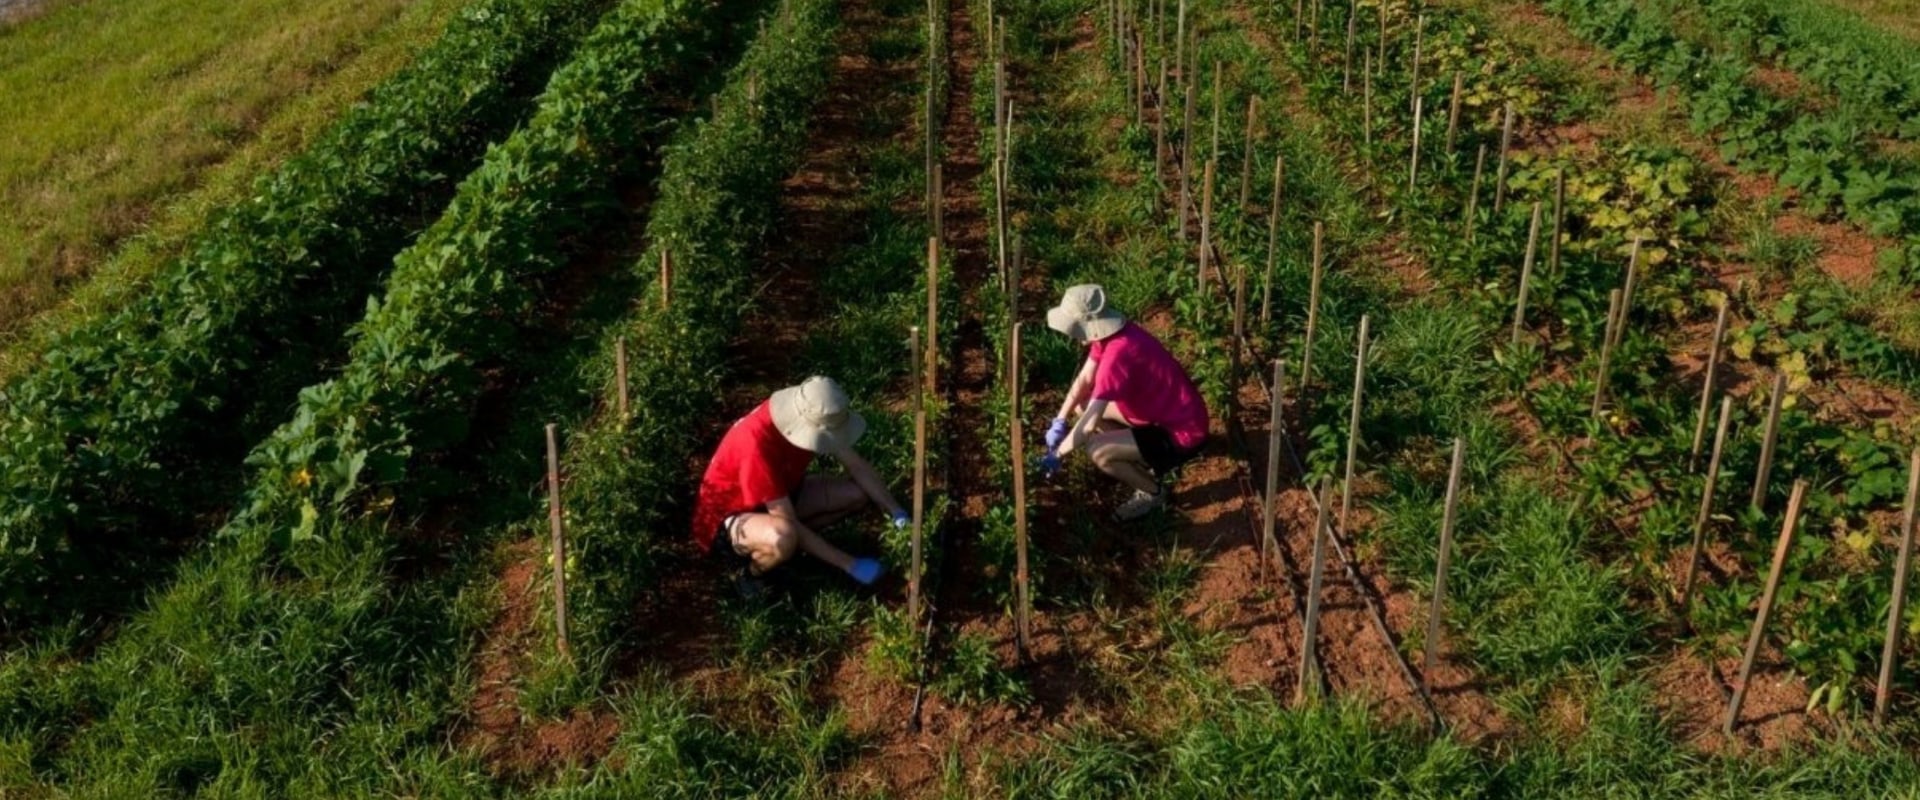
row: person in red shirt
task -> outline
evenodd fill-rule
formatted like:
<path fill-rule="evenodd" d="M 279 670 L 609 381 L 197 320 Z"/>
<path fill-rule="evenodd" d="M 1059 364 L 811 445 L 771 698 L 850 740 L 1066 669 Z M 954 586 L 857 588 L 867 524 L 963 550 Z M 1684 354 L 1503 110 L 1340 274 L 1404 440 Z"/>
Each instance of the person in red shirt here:
<path fill-rule="evenodd" d="M 1084 443 L 1091 461 L 1102 471 L 1136 490 L 1134 495 L 1115 509 L 1114 517 L 1122 522 L 1137 519 L 1165 506 L 1166 494 L 1160 482 L 1167 473 L 1197 456 L 1208 437 L 1208 412 L 1203 398 L 1186 371 L 1154 336 L 1109 306 L 1103 287 L 1089 284 L 1070 287 L 1059 305 L 1048 312 L 1048 326 L 1087 346 L 1090 352 L 1045 436 L 1047 451 L 1042 460 L 1047 471 L 1058 470 L 1060 460 Z"/>
<path fill-rule="evenodd" d="M 693 537 L 700 547 L 729 560 L 743 561 L 742 592 L 758 594 L 760 576 L 803 551 L 846 573 L 865 586 L 873 583 L 884 571 L 882 564 L 873 558 L 854 558 L 820 537 L 814 529 L 833 523 L 871 502 L 889 512 L 896 528 L 906 527 L 910 518 L 870 465 L 852 449 L 867 427 L 864 419 L 850 408 L 846 394 L 834 380 L 817 376 L 777 392 L 728 429 L 703 476 L 693 514 Z M 847 477 L 807 475 L 815 455 L 830 455 L 844 466 Z"/>

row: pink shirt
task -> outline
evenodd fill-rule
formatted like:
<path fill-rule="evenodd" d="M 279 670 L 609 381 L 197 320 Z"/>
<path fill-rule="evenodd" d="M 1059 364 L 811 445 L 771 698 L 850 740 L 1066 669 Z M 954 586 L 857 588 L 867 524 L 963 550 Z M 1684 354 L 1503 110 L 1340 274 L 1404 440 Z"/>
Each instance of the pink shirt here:
<path fill-rule="evenodd" d="M 1208 427 L 1207 408 L 1197 388 L 1184 369 L 1154 336 L 1134 323 L 1128 321 L 1117 333 L 1090 343 L 1090 358 L 1095 364 L 1092 398 L 1109 402 L 1128 423 L 1135 426 L 1152 425 L 1165 429 L 1180 448 L 1192 448 L 1204 443 Z"/>

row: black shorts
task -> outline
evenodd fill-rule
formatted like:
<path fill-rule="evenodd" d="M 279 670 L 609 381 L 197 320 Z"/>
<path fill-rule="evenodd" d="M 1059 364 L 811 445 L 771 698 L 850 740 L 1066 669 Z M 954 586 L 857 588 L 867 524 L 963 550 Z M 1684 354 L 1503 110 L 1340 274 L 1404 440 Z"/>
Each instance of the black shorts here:
<path fill-rule="evenodd" d="M 1154 425 L 1144 425 L 1132 428 L 1134 439 L 1145 461 L 1157 476 L 1162 476 L 1190 461 L 1198 455 L 1205 442 L 1190 448 L 1180 448 L 1167 429 Z"/>

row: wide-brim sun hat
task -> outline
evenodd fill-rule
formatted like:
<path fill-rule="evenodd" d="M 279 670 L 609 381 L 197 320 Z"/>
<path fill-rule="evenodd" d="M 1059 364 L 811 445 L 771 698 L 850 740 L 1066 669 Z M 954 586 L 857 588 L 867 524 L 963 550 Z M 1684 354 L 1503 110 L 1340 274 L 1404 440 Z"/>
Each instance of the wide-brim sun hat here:
<path fill-rule="evenodd" d="M 1103 287 L 1093 284 L 1082 284 L 1067 289 L 1059 305 L 1049 310 L 1047 320 L 1049 327 L 1078 341 L 1090 341 L 1103 339 L 1116 333 L 1126 324 L 1126 317 L 1110 306 Z"/>
<path fill-rule="evenodd" d="M 850 409 L 848 397 L 840 386 L 830 378 L 814 376 L 799 384 L 776 391 L 770 399 L 770 412 L 775 426 L 788 441 L 795 446 L 814 453 L 831 453 L 853 446 L 866 431 L 867 424 L 863 417 Z"/>

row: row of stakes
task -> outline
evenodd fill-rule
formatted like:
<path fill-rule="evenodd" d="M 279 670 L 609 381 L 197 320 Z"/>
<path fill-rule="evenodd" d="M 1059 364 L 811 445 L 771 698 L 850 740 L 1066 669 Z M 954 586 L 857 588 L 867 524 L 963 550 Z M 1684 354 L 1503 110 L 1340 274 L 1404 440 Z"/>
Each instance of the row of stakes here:
<path fill-rule="evenodd" d="M 909 614 L 917 623 L 924 609 L 921 596 L 927 456 L 925 395 L 937 387 L 938 274 L 942 235 L 940 165 L 936 158 L 934 107 L 930 90 L 927 105 L 928 207 L 934 234 L 928 241 L 927 326 L 911 330 L 912 363 L 921 363 L 924 340 L 924 381 L 915 381 L 915 452 Z M 1010 325 L 1008 379 L 1016 522 L 1016 632 L 1021 658 L 1030 653 L 1031 611 L 1021 395 L 1021 331 L 1016 321 Z M 1874 722 L 1882 725 L 1888 705 L 1920 504 L 1920 448 L 1913 452 L 1892 595 L 1875 698 Z M 1298 693 L 1320 681 L 1316 644 L 1325 548 L 1330 540 L 1351 579 L 1361 581 L 1338 534 L 1328 525 L 1331 477 L 1323 478 L 1315 497 L 1316 520 Z M 1441 538 L 1421 676 L 1415 681 L 1403 656 L 1399 662 L 1438 723 L 1430 697 L 1430 680 L 1437 655 L 1465 443 L 1455 439 L 1444 506 Z M 1017 257 L 1008 260 L 1006 195 L 1010 185 L 1012 107 L 1005 95 L 1004 25 L 994 25 L 996 101 L 996 225 L 1003 285 L 1017 307 Z M 1735 727 L 1795 532 L 1807 484 L 1796 480 L 1723 728 L 1729 735 Z M 557 646 L 563 657 L 571 659 L 566 606 L 566 556 L 556 424 L 545 428 Z M 1275 360 L 1273 382 L 1266 387 L 1271 413 L 1261 567 L 1274 560 L 1280 452 L 1284 449 L 1298 461 L 1283 433 L 1284 361 Z M 1693 584 L 1710 517 L 1733 398 L 1722 397 L 1715 439 L 1680 591 L 1680 614 L 1688 617 Z M 1640 241 L 1635 239 L 1622 287 L 1612 291 L 1593 405 L 1596 416 L 1604 403 L 1608 361 L 1623 334 L 1637 271 Z M 1346 531 L 1364 390 L 1369 318 L 1360 322 L 1339 528 Z M 1761 508 L 1768 482 L 1785 387 L 1785 374 L 1776 374 L 1750 505 Z M 1693 439 L 1690 468 L 1700 453 L 1727 322 L 1726 305 L 1718 313 Z M 1124 49 L 1131 44 L 1137 120 L 1146 108 L 1143 32 L 1131 30 L 1125 4 L 1115 4 L 1115 40 Z M 1314 223 L 1313 268 L 1301 371 L 1303 385 L 1309 376 L 1324 265 L 1323 225 Z M 1199 259 L 1203 276 L 1212 256 L 1211 221 L 1214 165 L 1218 160 L 1219 68 L 1215 65 L 1214 157 L 1206 164 L 1201 213 Z M 1534 203 L 1513 325 L 1513 343 L 1520 342 L 1542 208 Z M 1260 316 L 1263 325 L 1270 320 L 1272 280 L 1284 162 L 1275 158 L 1266 286 Z M 622 420 L 628 417 L 627 353 L 624 337 L 616 341 L 616 408 Z M 1495 208 L 1502 205 L 1514 114 L 1510 105 L 1504 110 Z M 1252 348 L 1244 333 L 1245 275 L 1239 272 L 1235 297 L 1236 375 L 1241 348 Z M 1243 205 L 1247 196 L 1257 97 L 1249 100 L 1247 141 L 1241 191 Z M 1481 146 L 1466 215 L 1466 235 L 1470 240 L 1486 150 Z M 1564 196 L 1564 177 L 1556 183 L 1552 263 L 1557 267 Z M 672 303 L 672 256 L 661 252 L 660 294 L 663 305 Z M 1457 125 L 1461 80 L 1456 73 L 1447 139 L 1451 151 Z M 1185 187 L 1190 162 L 1183 146 L 1181 173 L 1182 219 L 1192 211 Z M 1156 150 L 1166 160 L 1163 112 L 1156 117 Z M 1418 180 L 1418 126 L 1416 121 L 1409 181 Z M 1156 99 L 1164 99 L 1168 71 L 1163 61 Z M 1191 130 L 1193 83 L 1188 82 L 1185 114 Z M 1179 41 L 1185 42 L 1185 0 L 1181 0 Z M 1382 616 L 1374 607 L 1376 626 L 1393 643 Z M 929 32 L 938 32 L 930 12 Z"/>

